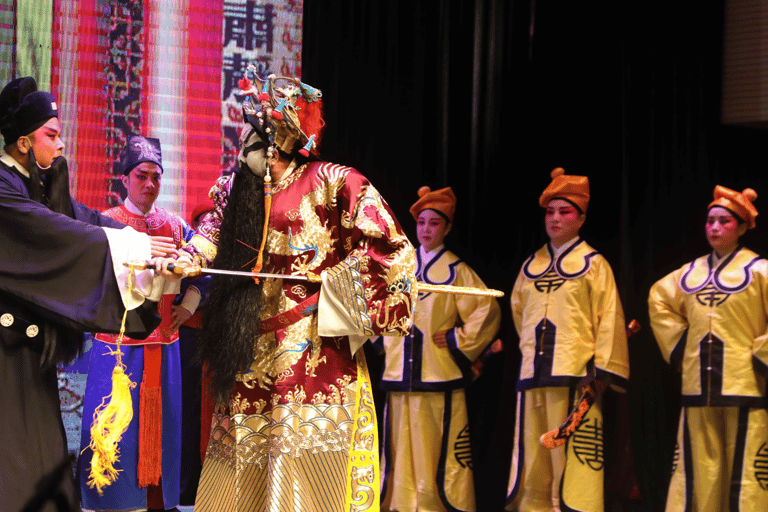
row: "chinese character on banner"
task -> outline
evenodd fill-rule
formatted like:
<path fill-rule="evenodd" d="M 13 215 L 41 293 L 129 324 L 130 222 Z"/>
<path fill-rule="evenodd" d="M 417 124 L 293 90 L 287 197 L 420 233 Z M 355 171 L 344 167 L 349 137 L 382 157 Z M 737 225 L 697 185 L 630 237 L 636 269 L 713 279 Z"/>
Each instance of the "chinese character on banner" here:
<path fill-rule="evenodd" d="M 222 151 L 221 172 L 228 172 L 236 165 L 240 130 L 242 125 L 241 103 L 243 98 L 238 95 L 237 83 L 247 65 L 253 63 L 262 77 L 273 74 L 296 77 L 301 77 L 301 53 L 303 0 L 280 0 L 269 2 L 253 0 L 225 0 L 223 22 L 223 58 L 221 91 L 222 103 Z"/>

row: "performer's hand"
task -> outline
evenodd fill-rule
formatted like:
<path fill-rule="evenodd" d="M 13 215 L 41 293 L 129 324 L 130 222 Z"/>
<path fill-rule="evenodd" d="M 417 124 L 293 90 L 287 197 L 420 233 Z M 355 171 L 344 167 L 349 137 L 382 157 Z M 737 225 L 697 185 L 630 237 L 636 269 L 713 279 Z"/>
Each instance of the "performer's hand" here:
<path fill-rule="evenodd" d="M 448 330 L 444 330 L 446 331 L 441 331 L 437 332 L 432 335 L 432 340 L 435 345 L 440 348 L 448 348 L 448 345 L 446 337 Z"/>
<path fill-rule="evenodd" d="M 151 255 L 153 258 L 157 257 L 178 256 L 173 237 L 159 236 L 150 236 Z"/>
<path fill-rule="evenodd" d="M 175 265 L 178 261 L 174 258 L 155 257 L 149 260 L 147 268 L 154 268 L 156 274 L 170 280 L 177 280 L 185 276 L 180 273 L 173 272 L 168 270 L 168 265 L 171 264 Z"/>
<path fill-rule="evenodd" d="M 180 305 L 172 305 L 171 308 L 172 312 L 171 313 L 173 319 L 169 328 L 174 331 L 176 330 L 185 322 L 192 316 L 192 312 L 188 311 L 187 309 Z"/>

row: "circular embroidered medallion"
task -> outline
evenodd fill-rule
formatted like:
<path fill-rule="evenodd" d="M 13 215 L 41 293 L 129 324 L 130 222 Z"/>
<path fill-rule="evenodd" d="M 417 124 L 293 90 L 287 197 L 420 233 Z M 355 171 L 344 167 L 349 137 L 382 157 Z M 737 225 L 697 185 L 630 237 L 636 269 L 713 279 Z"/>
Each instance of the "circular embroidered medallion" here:
<path fill-rule="evenodd" d="M 6 313 L 1 316 L 0 317 L 0 325 L 5 326 L 3 327 L 8 327 L 12 325 L 14 321 L 14 317 L 10 313 Z"/>
<path fill-rule="evenodd" d="M 39 329 L 37 325 L 31 324 L 33 325 L 28 326 L 26 330 L 26 335 L 30 338 L 36 337 L 39 332 Z"/>

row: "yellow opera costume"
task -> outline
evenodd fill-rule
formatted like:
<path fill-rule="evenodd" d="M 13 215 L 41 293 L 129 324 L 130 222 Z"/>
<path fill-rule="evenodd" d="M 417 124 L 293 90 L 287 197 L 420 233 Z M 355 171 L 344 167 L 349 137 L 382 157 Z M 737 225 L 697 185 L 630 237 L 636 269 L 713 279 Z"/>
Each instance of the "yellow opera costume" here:
<path fill-rule="evenodd" d="M 385 351 L 385 364 L 381 387 L 388 391 L 382 469 L 382 509 L 401 512 L 458 510 L 475 511 L 475 501 L 469 427 L 464 389 L 470 382 L 472 363 L 495 337 L 500 323 L 500 309 L 496 300 L 490 297 L 448 294 L 420 293 L 413 315 L 413 325 L 407 337 L 384 337 L 380 340 Z M 454 254 L 441 246 L 428 255 L 422 247 L 418 251 L 417 279 L 426 283 L 485 288 L 484 284 L 474 271 Z M 434 345 L 433 334 L 446 330 L 447 348 Z"/>
<path fill-rule="evenodd" d="M 253 339 L 253 360 L 249 369 L 240 374 L 228 404 L 220 404 L 214 415 L 195 506 L 195 511 L 379 511 L 379 459 L 375 410 L 363 350 L 357 350 L 363 338 L 388 333 L 406 333 L 414 299 L 415 252 L 383 199 L 372 185 L 354 169 L 325 162 L 311 162 L 290 171 L 274 185 L 263 272 L 323 276 L 322 291 L 320 283 L 269 278 L 263 280 L 264 310 L 253 312 L 263 319 L 287 319 L 283 315 L 301 308 L 300 319 L 287 321 Z M 198 234 L 190 243 L 200 255 L 212 258 L 216 251 L 217 231 L 234 178 L 222 177 L 212 191 L 217 208 L 204 219 Z M 355 325 L 360 337 L 329 335 L 318 328 L 335 315 L 340 323 Z M 323 314 L 325 292 L 333 292 L 340 298 Z"/>
<path fill-rule="evenodd" d="M 712 254 L 699 258 L 654 283 L 648 301 L 652 328 L 664 359 L 682 372 L 682 408 L 666 510 L 711 511 L 739 510 L 748 512 L 768 510 L 768 413 L 765 408 L 765 385 L 768 369 L 768 260 L 741 246 L 718 262 Z"/>
<path fill-rule="evenodd" d="M 583 240 L 577 238 L 556 253 L 549 243 L 532 255 L 524 264 L 514 286 L 511 301 L 514 323 L 519 335 L 522 358 L 518 386 L 518 418 L 515 426 L 513 456 L 507 496 L 508 510 L 533 511 L 573 510 L 603 511 L 603 422 L 599 401 L 593 406 L 576 431 L 564 446 L 550 450 L 539 445 L 539 436 L 560 425 L 566 417 L 575 398 L 575 386 L 592 371 L 599 379 L 624 388 L 629 375 L 629 365 L 624 316 L 612 271 L 606 260 Z"/>

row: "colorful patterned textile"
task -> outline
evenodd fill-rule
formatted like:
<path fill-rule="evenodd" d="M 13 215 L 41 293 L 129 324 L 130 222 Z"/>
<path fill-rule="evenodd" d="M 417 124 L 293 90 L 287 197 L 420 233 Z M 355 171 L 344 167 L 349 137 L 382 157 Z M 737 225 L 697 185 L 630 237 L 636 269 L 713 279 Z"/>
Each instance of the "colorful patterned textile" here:
<path fill-rule="evenodd" d="M 115 467 L 121 472 L 116 482 L 105 488 L 102 495 L 86 485 L 92 452 L 88 447 L 90 440 L 90 429 L 95 409 L 111 391 L 114 357 L 108 351 L 114 350 L 117 336 L 112 334 L 96 334 L 89 364 L 83 415 L 81 442 L 82 454 L 78 463 L 78 477 L 83 505 L 87 509 L 108 510 L 137 510 L 147 507 L 147 488 L 141 486 L 137 472 L 142 450 L 139 433 L 142 421 L 148 420 L 140 409 L 141 397 L 150 387 L 147 382 L 160 381 L 160 405 L 151 420 L 160 420 L 162 452 L 160 468 L 162 498 L 166 508 L 171 508 L 179 504 L 181 434 L 181 373 L 178 340 L 178 332 L 165 332 L 162 325 L 142 341 L 124 336 L 122 343 L 122 361 L 127 367 L 126 373 L 137 385 L 131 392 L 134 411 L 133 419 L 119 446 L 120 459 Z M 150 234 L 171 237 L 179 249 L 192 232 L 184 220 L 157 206 L 148 216 L 131 213 L 124 205 L 107 210 L 104 214 L 121 222 L 138 231 Z M 172 301 L 174 296 L 164 297 L 159 306 L 163 314 L 163 301 Z M 151 351 L 144 348 L 153 346 L 157 347 Z"/>

